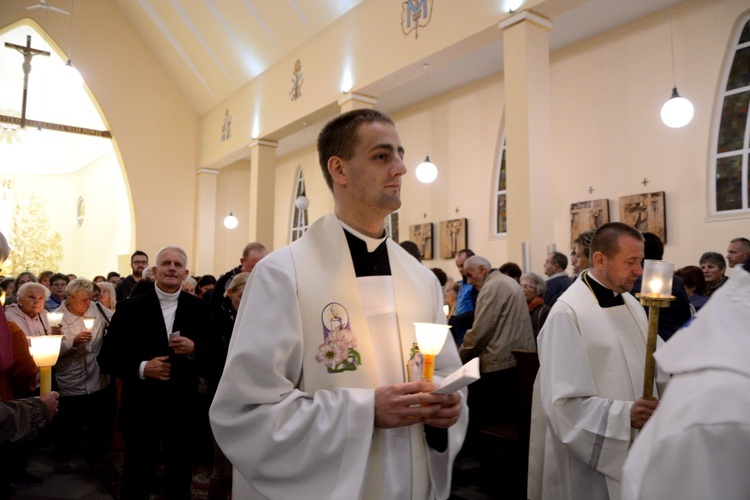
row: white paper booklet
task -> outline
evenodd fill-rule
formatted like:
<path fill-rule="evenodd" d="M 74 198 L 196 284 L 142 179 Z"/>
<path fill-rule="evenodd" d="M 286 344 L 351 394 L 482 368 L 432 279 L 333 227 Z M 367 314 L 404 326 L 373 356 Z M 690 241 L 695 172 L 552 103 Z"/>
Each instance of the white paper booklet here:
<path fill-rule="evenodd" d="M 453 373 L 442 380 L 439 385 L 438 389 L 431 391 L 434 393 L 449 394 L 457 391 L 474 382 L 480 378 L 479 363 L 479 358 L 473 358 L 468 362 Z"/>

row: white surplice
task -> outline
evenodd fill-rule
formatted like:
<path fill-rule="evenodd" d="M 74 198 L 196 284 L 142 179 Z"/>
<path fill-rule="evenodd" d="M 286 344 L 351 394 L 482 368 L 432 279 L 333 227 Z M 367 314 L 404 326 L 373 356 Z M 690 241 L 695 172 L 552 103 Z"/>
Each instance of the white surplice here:
<path fill-rule="evenodd" d="M 657 409 L 635 441 L 624 466 L 622 496 L 623 500 L 660 498 L 740 500 L 750 497 L 750 376 L 750 274 L 740 266 L 736 266 L 726 284 L 715 292 L 690 325 L 676 333 L 655 356 L 658 366 L 674 375 Z"/>
<path fill-rule="evenodd" d="M 538 338 L 540 367 L 534 389 L 529 466 L 529 498 L 562 499 L 618 499 L 622 466 L 636 432 L 631 427 L 630 411 L 634 402 L 642 396 L 648 322 L 643 307 L 628 293 L 623 294 L 624 305 L 601 309 L 595 296 L 582 279 L 577 279 L 560 298 L 552 309 Z"/>
<path fill-rule="evenodd" d="M 386 243 L 392 276 L 356 279 L 342 224 L 332 215 L 317 221 L 300 240 L 269 255 L 256 266 L 246 286 L 231 341 L 226 365 L 210 414 L 216 440 L 242 477 L 235 474 L 235 493 L 238 498 L 448 498 L 452 462 L 463 441 L 467 417 L 466 407 L 458 423 L 448 430 L 449 449 L 440 453 L 426 446 L 422 424 L 387 430 L 374 428 L 374 388 L 387 383 L 406 381 L 405 365 L 415 337 L 413 321 L 445 323 L 442 294 L 433 273 L 389 239 Z M 461 365 L 454 343 L 447 341 L 436 361 L 436 378 L 449 374 Z M 349 352 L 324 349 L 334 337 L 349 342 Z M 381 359 L 388 352 L 393 359 Z"/>

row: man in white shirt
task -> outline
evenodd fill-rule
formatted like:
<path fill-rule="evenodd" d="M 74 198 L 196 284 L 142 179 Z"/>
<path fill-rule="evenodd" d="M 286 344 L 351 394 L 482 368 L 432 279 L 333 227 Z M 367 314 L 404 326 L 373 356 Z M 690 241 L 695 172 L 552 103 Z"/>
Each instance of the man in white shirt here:
<path fill-rule="evenodd" d="M 442 292 L 434 274 L 386 236 L 383 218 L 400 206 L 400 178 L 406 173 L 401 142 L 391 119 L 375 110 L 357 110 L 339 116 L 327 124 L 317 140 L 322 171 L 334 195 L 334 213 L 315 222 L 301 239 L 258 262 L 245 288 L 229 350 L 227 361 L 210 413 L 215 438 L 236 469 L 233 494 L 240 498 L 448 498 L 452 462 L 462 443 L 467 418 L 462 394 L 431 394 L 436 385 L 407 379 L 406 366 L 416 341 L 413 322 L 444 323 Z M 436 360 L 436 379 L 461 367 L 453 340 L 447 340 Z"/>

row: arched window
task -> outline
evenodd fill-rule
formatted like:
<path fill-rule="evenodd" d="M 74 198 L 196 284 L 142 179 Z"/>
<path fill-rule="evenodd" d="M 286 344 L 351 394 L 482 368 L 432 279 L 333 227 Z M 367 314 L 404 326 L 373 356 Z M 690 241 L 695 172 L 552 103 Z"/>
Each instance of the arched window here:
<path fill-rule="evenodd" d="M 504 236 L 507 232 L 507 193 L 506 170 L 506 147 L 505 136 L 503 133 L 496 181 L 494 184 L 496 186 L 495 193 L 495 206 L 494 221 L 495 219 L 494 230 L 495 236 Z"/>
<path fill-rule="evenodd" d="M 309 201 L 306 196 L 303 168 L 300 165 L 294 188 L 294 193 L 292 205 L 292 215 L 290 240 L 295 241 L 301 237 L 307 230 L 309 226 L 308 217 L 308 210 Z"/>
<path fill-rule="evenodd" d="M 713 155 L 712 209 L 713 214 L 737 213 L 749 212 L 750 185 L 748 173 L 748 162 L 750 154 L 750 135 L 748 131 L 748 106 L 750 102 L 750 14 L 745 14 L 730 40 L 728 65 L 724 72 L 726 82 L 720 95 L 721 102 L 720 113 L 717 117 L 716 148 Z"/>

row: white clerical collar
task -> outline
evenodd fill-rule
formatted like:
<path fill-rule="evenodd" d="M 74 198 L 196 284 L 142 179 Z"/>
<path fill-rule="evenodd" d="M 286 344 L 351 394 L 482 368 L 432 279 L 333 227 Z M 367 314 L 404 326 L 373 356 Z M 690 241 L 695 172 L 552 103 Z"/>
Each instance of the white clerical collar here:
<path fill-rule="evenodd" d="M 352 228 L 341 220 L 338 219 L 339 222 L 344 229 L 352 234 L 366 243 L 368 252 L 372 252 L 376 250 L 382 243 L 387 237 L 387 232 L 383 237 L 379 238 L 373 238 L 363 234 L 359 232 Z"/>
<path fill-rule="evenodd" d="M 181 290 L 178 290 L 174 293 L 168 293 L 163 291 L 155 284 L 155 290 L 160 302 L 175 302 L 178 300 Z"/>

